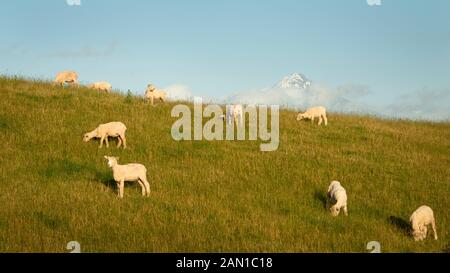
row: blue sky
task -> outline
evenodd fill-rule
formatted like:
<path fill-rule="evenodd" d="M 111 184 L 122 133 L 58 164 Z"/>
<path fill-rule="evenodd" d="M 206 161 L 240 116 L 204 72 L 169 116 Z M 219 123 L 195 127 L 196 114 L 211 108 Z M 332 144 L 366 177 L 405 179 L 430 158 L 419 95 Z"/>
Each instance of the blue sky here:
<path fill-rule="evenodd" d="M 148 82 L 161 87 L 180 85 L 196 95 L 220 98 L 272 86 L 285 76 L 298 71 L 322 87 L 334 90 L 344 86 L 363 86 L 369 93 L 358 98 L 362 104 L 381 109 L 394 105 L 394 111 L 415 111 L 419 113 L 440 108 L 430 119 L 450 118 L 450 106 L 450 0 L 381 0 L 381 6 L 369 6 L 365 0 L 319 0 L 311 1 L 289 0 L 214 0 L 167 0 L 163 1 L 123 0 L 81 0 L 81 6 L 70 6 L 63 0 L 10 0 L 2 2 L 0 13 L 0 73 L 50 79 L 60 70 L 76 70 L 82 82 L 108 80 L 116 88 L 124 90 L 130 89 L 139 94 L 143 93 Z M 425 106 L 419 99 L 427 96 Z M 407 106 L 401 103 L 412 101 Z"/>

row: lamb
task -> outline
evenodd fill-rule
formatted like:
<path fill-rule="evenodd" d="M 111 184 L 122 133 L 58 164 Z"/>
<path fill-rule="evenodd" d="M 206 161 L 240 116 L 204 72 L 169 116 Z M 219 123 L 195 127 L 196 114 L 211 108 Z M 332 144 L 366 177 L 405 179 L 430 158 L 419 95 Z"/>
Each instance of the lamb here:
<path fill-rule="evenodd" d="M 325 121 L 325 125 L 327 125 L 326 107 L 320 106 L 319 107 L 315 107 L 307 109 L 308 110 L 304 113 L 299 113 L 297 117 L 298 122 L 299 121 L 305 119 L 311 119 L 312 124 L 317 116 L 319 119 L 318 125 L 320 126 L 322 123 L 322 121 Z"/>
<path fill-rule="evenodd" d="M 64 71 L 58 73 L 54 81 L 56 85 L 57 84 L 62 86 L 66 83 L 71 84 L 78 85 L 78 75 L 76 72 L 72 71 Z"/>
<path fill-rule="evenodd" d="M 100 138 L 100 144 L 99 148 L 102 148 L 103 141 L 106 141 L 106 147 L 109 147 L 108 137 L 118 137 L 118 143 L 117 148 L 120 148 L 123 142 L 123 148 L 126 149 L 126 140 L 125 133 L 127 129 L 125 125 L 121 122 L 111 122 L 104 124 L 100 124 L 97 128 L 92 131 L 85 134 L 83 138 L 84 142 L 88 142 L 93 138 Z"/>
<path fill-rule="evenodd" d="M 347 203 L 347 196 L 346 191 L 341 185 L 339 181 L 332 181 L 328 189 L 327 195 L 329 203 L 333 205 L 330 208 L 331 215 L 335 217 L 338 216 L 341 208 L 343 209 L 345 216 L 348 216 Z"/>
<path fill-rule="evenodd" d="M 108 160 L 108 167 L 112 168 L 114 180 L 115 180 L 118 186 L 118 197 L 123 199 L 124 191 L 124 185 L 125 181 L 129 182 L 133 182 L 137 181 L 140 185 L 142 190 L 142 196 L 150 196 L 150 185 L 147 179 L 147 170 L 145 166 L 141 164 L 135 163 L 128 164 L 124 165 L 119 165 L 118 163 L 119 157 L 104 156 L 104 158 Z"/>
<path fill-rule="evenodd" d="M 243 124 L 243 109 L 242 105 L 238 104 L 239 105 L 230 105 L 228 106 L 227 117 L 226 117 L 228 124 L 231 124 L 233 119 L 237 125 L 242 126 Z"/>
<path fill-rule="evenodd" d="M 420 241 L 426 239 L 428 229 L 427 226 L 431 224 L 433 230 L 434 236 L 435 241 L 438 239 L 435 224 L 435 220 L 433 211 L 430 207 L 426 206 L 421 206 L 414 212 L 411 214 L 410 221 L 412 229 L 412 234 L 415 241 Z"/>
<path fill-rule="evenodd" d="M 149 84 L 146 91 L 145 95 L 145 99 L 148 100 L 150 99 L 151 100 L 151 104 L 154 105 L 154 101 L 155 99 L 158 100 L 158 99 L 164 102 L 166 98 L 166 94 L 163 90 L 159 90 L 151 84 Z"/>
<path fill-rule="evenodd" d="M 91 89 L 99 90 L 100 91 L 104 91 L 108 93 L 112 91 L 112 85 L 110 83 L 103 81 L 101 82 L 96 82 L 88 85 L 87 87 Z"/>

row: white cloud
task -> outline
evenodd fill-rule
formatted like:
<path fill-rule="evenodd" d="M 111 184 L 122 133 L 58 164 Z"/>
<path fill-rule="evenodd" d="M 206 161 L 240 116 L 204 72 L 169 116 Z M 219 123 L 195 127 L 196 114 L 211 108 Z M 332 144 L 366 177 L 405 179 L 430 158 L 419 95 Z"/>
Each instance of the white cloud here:
<path fill-rule="evenodd" d="M 346 84 L 344 85 L 338 86 L 336 89 L 337 94 L 338 94 L 347 98 L 358 98 L 363 97 L 370 94 L 370 92 L 369 87 L 365 85 L 355 84 Z"/>
<path fill-rule="evenodd" d="M 273 104 L 295 109 L 304 109 L 313 106 L 321 105 L 327 107 L 330 111 L 339 112 L 361 112 L 363 111 L 370 112 L 365 105 L 351 101 L 351 100 L 346 97 L 359 92 L 360 97 L 368 93 L 368 88 L 354 85 L 350 88 L 346 88 L 345 86 L 335 89 L 322 85 L 313 83 L 305 89 L 266 88 L 262 90 L 257 90 L 246 92 L 237 93 L 225 100 L 228 103 L 259 104 Z"/>
<path fill-rule="evenodd" d="M 294 89 L 268 88 L 237 93 L 225 99 L 224 103 L 261 104 L 273 104 L 297 110 L 303 110 L 309 107 L 322 105 L 332 112 L 366 114 L 375 115 L 393 118 L 403 118 L 415 120 L 446 121 L 450 121 L 450 89 L 438 90 L 425 89 L 400 96 L 391 103 L 384 106 L 378 106 L 362 102 L 359 100 L 370 94 L 369 87 L 364 85 L 350 84 L 343 85 L 336 88 L 331 88 L 324 85 L 312 83 L 307 89 Z"/>
<path fill-rule="evenodd" d="M 164 88 L 163 90 L 165 90 L 167 94 L 167 98 L 170 100 L 178 101 L 176 100 L 184 101 L 188 101 L 192 100 L 193 95 L 189 88 L 187 86 L 179 84 L 175 84 Z"/>
<path fill-rule="evenodd" d="M 441 121 L 450 120 L 450 89 L 433 90 L 425 88 L 409 94 L 402 95 L 395 99 L 394 102 L 389 105 L 385 108 L 386 112 L 386 115 L 397 118 L 404 118 L 416 120 L 428 120 Z"/>

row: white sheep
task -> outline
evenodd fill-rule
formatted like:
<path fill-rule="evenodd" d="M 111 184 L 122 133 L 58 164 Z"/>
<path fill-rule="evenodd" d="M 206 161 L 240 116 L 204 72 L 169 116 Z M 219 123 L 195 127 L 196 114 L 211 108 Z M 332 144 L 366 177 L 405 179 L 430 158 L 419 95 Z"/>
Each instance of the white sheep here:
<path fill-rule="evenodd" d="M 299 113 L 297 116 L 297 120 L 299 121 L 303 119 L 310 119 L 312 123 L 317 116 L 319 119 L 318 125 L 321 125 L 323 120 L 324 121 L 326 126 L 327 124 L 326 108 L 322 106 L 318 106 L 318 107 L 309 108 L 305 113 Z"/>
<path fill-rule="evenodd" d="M 154 105 L 154 100 L 158 100 L 158 99 L 164 102 L 166 99 L 166 94 L 163 90 L 159 90 L 151 84 L 149 84 L 146 91 L 145 95 L 145 99 L 147 100 L 151 100 L 151 104 Z"/>
<path fill-rule="evenodd" d="M 118 137 L 118 142 L 117 149 L 123 144 L 123 148 L 126 149 L 126 140 L 125 133 L 127 129 L 125 125 L 121 122 L 112 122 L 104 124 L 100 124 L 97 128 L 92 131 L 85 134 L 83 138 L 84 142 L 88 142 L 93 138 L 100 138 L 100 144 L 99 148 L 102 148 L 103 141 L 106 141 L 106 147 L 109 147 L 108 137 Z"/>
<path fill-rule="evenodd" d="M 329 204 L 331 204 L 330 211 L 333 217 L 334 216 L 338 216 L 341 208 L 343 209 L 345 216 L 348 216 L 347 203 L 347 196 L 346 191 L 341 185 L 339 181 L 332 181 L 330 185 L 329 186 L 327 194 Z"/>
<path fill-rule="evenodd" d="M 97 90 L 101 91 L 110 92 L 112 91 L 112 85 L 110 83 L 103 81 L 101 82 L 97 82 L 87 85 L 88 88 Z"/>
<path fill-rule="evenodd" d="M 108 160 L 108 167 L 112 168 L 114 180 L 115 180 L 118 186 L 118 194 L 119 198 L 123 198 L 124 192 L 124 186 L 125 182 L 133 182 L 137 181 L 140 185 L 142 190 L 142 196 L 150 196 L 150 185 L 147 179 L 147 170 L 145 166 L 141 164 L 135 163 L 128 164 L 124 165 L 119 165 L 118 163 L 119 157 L 104 156 L 104 158 Z"/>
<path fill-rule="evenodd" d="M 76 72 L 72 71 L 62 71 L 64 72 L 59 72 L 56 76 L 55 80 L 54 81 L 55 83 L 60 85 L 64 85 L 65 83 L 78 85 L 78 75 Z"/>
<path fill-rule="evenodd" d="M 427 226 L 431 224 L 434 234 L 435 241 L 438 239 L 435 224 L 435 220 L 433 211 L 430 207 L 426 206 L 420 206 L 417 210 L 413 212 L 410 218 L 411 228 L 412 226 L 412 234 L 416 242 L 417 241 L 423 240 L 426 238 L 428 229 Z"/>
<path fill-rule="evenodd" d="M 238 104 L 239 105 L 230 105 L 228 106 L 226 120 L 227 118 L 227 123 L 230 124 L 231 124 L 233 119 L 237 125 L 242 126 L 243 124 L 243 109 L 242 105 Z"/>

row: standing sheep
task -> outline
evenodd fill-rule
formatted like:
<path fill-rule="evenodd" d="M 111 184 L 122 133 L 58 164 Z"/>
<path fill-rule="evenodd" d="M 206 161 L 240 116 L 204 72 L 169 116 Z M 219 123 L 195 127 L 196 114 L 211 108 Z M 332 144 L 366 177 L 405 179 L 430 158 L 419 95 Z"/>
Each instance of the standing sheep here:
<path fill-rule="evenodd" d="M 227 123 L 230 124 L 232 123 L 232 120 L 234 120 L 235 124 L 241 126 L 243 125 L 243 109 L 242 105 L 238 104 L 239 105 L 229 105 L 227 111 Z"/>
<path fill-rule="evenodd" d="M 66 83 L 71 84 L 78 85 L 78 75 L 76 72 L 70 71 L 66 71 L 62 72 L 59 72 L 56 77 L 54 81 L 57 84 L 62 86 Z"/>
<path fill-rule="evenodd" d="M 135 163 L 128 164 L 124 165 L 119 165 L 118 163 L 119 157 L 104 156 L 104 158 L 108 160 L 108 167 L 112 168 L 114 180 L 115 180 L 118 186 L 118 194 L 119 198 L 123 198 L 124 192 L 124 184 L 127 180 L 127 182 L 133 182 L 137 181 L 140 185 L 142 190 L 142 196 L 150 196 L 150 185 L 147 179 L 147 170 L 145 166 L 141 164 Z"/>
<path fill-rule="evenodd" d="M 166 98 L 166 94 L 164 91 L 156 89 L 152 84 L 149 84 L 146 91 L 145 95 L 145 99 L 147 100 L 151 100 L 151 104 L 154 105 L 154 101 L 155 99 L 158 100 L 158 99 L 164 102 Z"/>
<path fill-rule="evenodd" d="M 325 121 L 325 125 L 327 125 L 326 107 L 320 106 L 318 107 L 309 108 L 305 113 L 299 113 L 297 117 L 297 121 L 299 121 L 305 119 L 310 119 L 313 124 L 315 118 L 318 117 L 319 119 L 318 125 L 320 126 L 322 123 L 322 121 Z"/>
<path fill-rule="evenodd" d="M 109 147 L 108 137 L 118 137 L 118 142 L 117 149 L 123 144 L 123 148 L 126 149 L 126 140 L 125 133 L 127 129 L 125 125 L 121 122 L 112 122 L 104 124 L 100 124 L 97 128 L 92 131 L 85 134 L 83 138 L 84 142 L 88 142 L 93 138 L 100 138 L 100 144 L 99 148 L 102 148 L 103 141 L 106 141 L 106 147 Z"/>
<path fill-rule="evenodd" d="M 88 88 L 97 90 L 102 91 L 104 91 L 108 93 L 112 91 L 112 85 L 110 83 L 102 81 L 103 82 L 97 82 L 87 85 Z"/>
<path fill-rule="evenodd" d="M 332 181 L 328 189 L 327 195 L 329 204 L 331 204 L 330 210 L 331 214 L 335 217 L 338 216 L 341 208 L 343 209 L 345 216 L 348 216 L 347 203 L 347 196 L 346 191 L 341 185 L 339 181 Z"/>
<path fill-rule="evenodd" d="M 435 241 L 438 239 L 435 224 L 435 220 L 433 211 L 430 207 L 426 206 L 421 206 L 414 212 L 411 214 L 410 221 L 412 229 L 412 234 L 415 240 L 416 241 L 420 241 L 426 239 L 428 229 L 427 226 L 431 224 L 434 234 Z"/>

